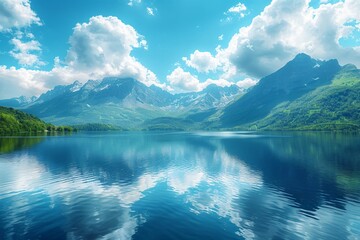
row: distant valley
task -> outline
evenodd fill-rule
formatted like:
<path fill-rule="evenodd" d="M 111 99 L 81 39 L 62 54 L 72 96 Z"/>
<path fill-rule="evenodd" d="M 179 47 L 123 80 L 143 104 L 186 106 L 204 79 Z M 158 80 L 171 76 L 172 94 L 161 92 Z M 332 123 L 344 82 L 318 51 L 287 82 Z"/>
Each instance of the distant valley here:
<path fill-rule="evenodd" d="M 107 124 L 130 130 L 183 130 L 206 129 L 277 130 L 356 130 L 360 129 L 360 70 L 353 65 L 340 66 L 337 60 L 322 61 L 316 60 L 305 54 L 299 54 L 291 61 L 274 73 L 261 79 L 256 86 L 247 90 L 242 89 L 235 85 L 223 88 L 212 84 L 200 92 L 177 94 L 173 95 L 155 86 L 148 87 L 134 79 L 106 78 L 100 81 L 90 80 L 84 84 L 78 82 L 65 86 L 58 86 L 36 98 L 27 98 L 23 97 L 5 100 L 0 100 L 0 105 L 19 109 L 32 114 L 47 122 L 59 125 L 75 125 L 88 123 Z"/>

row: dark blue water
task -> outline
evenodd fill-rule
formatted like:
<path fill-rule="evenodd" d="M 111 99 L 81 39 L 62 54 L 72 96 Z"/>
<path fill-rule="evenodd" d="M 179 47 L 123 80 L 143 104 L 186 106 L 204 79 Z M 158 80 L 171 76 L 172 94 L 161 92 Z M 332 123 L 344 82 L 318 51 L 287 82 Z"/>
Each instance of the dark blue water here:
<path fill-rule="evenodd" d="M 134 133 L 78 134 L 70 136 L 0 138 L 0 239 L 213 239 L 359 239 L 360 233 L 360 136 L 349 134 L 311 133 L 302 134 L 248 133 Z"/>

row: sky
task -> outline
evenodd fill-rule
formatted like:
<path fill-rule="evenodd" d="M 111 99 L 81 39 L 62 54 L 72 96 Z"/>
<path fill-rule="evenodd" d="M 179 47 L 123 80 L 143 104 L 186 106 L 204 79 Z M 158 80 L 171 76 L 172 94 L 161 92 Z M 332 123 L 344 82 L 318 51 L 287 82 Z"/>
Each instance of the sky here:
<path fill-rule="evenodd" d="M 23 96 L 37 96 L 58 85 L 67 85 L 77 80 L 84 83 L 88 80 L 99 80 L 109 76 L 132 77 L 148 86 L 155 85 L 173 93 L 200 91 L 210 84 L 225 86 L 236 84 L 241 87 L 246 88 L 253 86 L 261 78 L 277 70 L 300 53 L 306 53 L 314 58 L 324 60 L 336 58 L 343 65 L 351 62 L 360 68 L 360 1 L 356 0 L 163 0 L 56 0 L 49 1 L 37 0 L 0 0 L 0 99 Z"/>

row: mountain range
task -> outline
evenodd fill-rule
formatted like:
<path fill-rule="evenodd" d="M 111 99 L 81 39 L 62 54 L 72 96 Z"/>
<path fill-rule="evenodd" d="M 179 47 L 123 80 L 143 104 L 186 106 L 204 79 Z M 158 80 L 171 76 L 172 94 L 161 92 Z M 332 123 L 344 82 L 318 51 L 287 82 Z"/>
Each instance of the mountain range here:
<path fill-rule="evenodd" d="M 97 123 L 117 125 L 123 128 L 137 129 L 145 123 L 148 123 L 155 119 L 177 119 L 188 118 L 201 119 L 201 114 L 209 115 L 220 109 L 246 91 L 235 85 L 227 87 L 221 87 L 214 85 L 210 85 L 201 92 L 184 93 L 174 95 L 155 86 L 148 87 L 139 81 L 129 78 L 106 78 L 101 81 L 88 80 L 84 85 L 77 81 L 72 84 L 63 86 L 58 86 L 51 90 L 43 94 L 38 98 L 31 101 L 19 101 L 25 97 L 13 99 L 0 100 L 0 105 L 8 107 L 19 108 L 27 112 L 37 116 L 46 121 L 57 125 L 68 124 L 75 125 L 87 123 Z"/>
<path fill-rule="evenodd" d="M 198 129 L 248 129 L 257 130 L 261 129 L 274 130 L 330 130 L 334 129 L 345 130 L 360 129 L 360 70 L 350 64 L 341 67 L 336 59 L 326 61 L 316 60 L 305 54 L 298 54 L 295 58 L 277 71 L 259 80 L 258 84 L 247 90 L 242 89 L 235 85 L 224 87 L 210 85 L 201 92 L 186 93 L 174 95 L 155 86 L 148 87 L 135 79 L 107 78 L 98 81 L 90 80 L 84 84 L 76 81 L 72 84 L 64 86 L 58 86 L 36 98 L 19 98 L 4 100 L 0 100 L 0 105 L 17 108 L 37 116 L 43 120 L 55 124 L 68 124 L 72 125 L 90 123 L 112 124 L 127 129 L 175 129 L 179 130 Z"/>

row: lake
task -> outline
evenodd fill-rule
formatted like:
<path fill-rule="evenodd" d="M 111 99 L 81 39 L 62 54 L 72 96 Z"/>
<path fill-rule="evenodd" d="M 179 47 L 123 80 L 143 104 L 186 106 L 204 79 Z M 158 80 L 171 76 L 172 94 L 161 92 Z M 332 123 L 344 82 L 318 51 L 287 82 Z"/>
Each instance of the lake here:
<path fill-rule="evenodd" d="M 79 133 L 68 136 L 18 137 L 0 138 L 0 239 L 172 239 L 359 239 L 360 233 L 360 136 L 353 134 L 319 133 L 277 133 L 229 132 L 158 133 Z"/>

